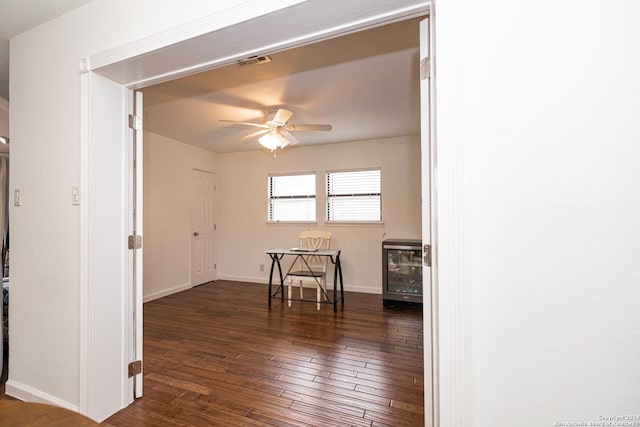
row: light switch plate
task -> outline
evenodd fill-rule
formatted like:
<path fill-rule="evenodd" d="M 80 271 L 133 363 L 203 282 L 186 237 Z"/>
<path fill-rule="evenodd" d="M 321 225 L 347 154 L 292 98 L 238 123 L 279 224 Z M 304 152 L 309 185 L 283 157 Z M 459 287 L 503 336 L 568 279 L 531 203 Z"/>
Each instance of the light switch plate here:
<path fill-rule="evenodd" d="M 72 205 L 80 205 L 80 186 L 76 185 L 77 186 L 72 186 Z"/>
<path fill-rule="evenodd" d="M 14 188 L 14 206 L 21 206 L 21 190 L 20 188 L 16 188 L 15 190 Z"/>

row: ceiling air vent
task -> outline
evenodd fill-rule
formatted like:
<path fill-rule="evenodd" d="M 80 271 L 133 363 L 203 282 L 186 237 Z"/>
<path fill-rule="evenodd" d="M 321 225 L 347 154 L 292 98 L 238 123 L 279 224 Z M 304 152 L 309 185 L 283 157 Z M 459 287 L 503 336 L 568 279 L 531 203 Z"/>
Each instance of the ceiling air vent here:
<path fill-rule="evenodd" d="M 272 61 L 271 57 L 267 55 L 263 55 L 259 56 L 251 56 L 247 58 L 239 60 L 237 62 L 241 65 L 248 65 L 262 63 L 267 63 Z"/>

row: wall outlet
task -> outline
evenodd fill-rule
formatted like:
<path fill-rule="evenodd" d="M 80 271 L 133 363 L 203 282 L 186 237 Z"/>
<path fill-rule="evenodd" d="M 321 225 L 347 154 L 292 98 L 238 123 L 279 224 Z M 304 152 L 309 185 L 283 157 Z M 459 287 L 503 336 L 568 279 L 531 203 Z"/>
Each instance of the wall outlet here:
<path fill-rule="evenodd" d="M 260 264 L 259 267 L 259 271 L 264 272 L 264 266 L 265 268 L 264 264 Z"/>

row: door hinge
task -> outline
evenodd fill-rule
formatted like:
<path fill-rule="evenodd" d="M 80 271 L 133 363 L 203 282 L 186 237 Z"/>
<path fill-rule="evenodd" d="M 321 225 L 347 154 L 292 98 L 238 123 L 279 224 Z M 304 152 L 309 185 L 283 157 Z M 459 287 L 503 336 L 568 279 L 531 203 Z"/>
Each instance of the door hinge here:
<path fill-rule="evenodd" d="M 128 364 L 128 377 L 130 378 L 141 373 L 142 371 L 142 362 L 141 360 L 137 360 Z"/>
<path fill-rule="evenodd" d="M 431 75 L 430 62 L 430 57 L 424 57 L 426 58 L 422 58 L 420 66 L 420 75 L 421 80 L 423 80 L 430 79 Z"/>
<path fill-rule="evenodd" d="M 425 244 L 423 248 L 423 259 L 425 266 L 430 267 L 431 267 L 432 263 L 431 250 L 431 245 L 429 244 Z"/>
<path fill-rule="evenodd" d="M 142 116 L 135 115 L 131 114 L 129 114 L 128 118 L 129 122 L 128 124 L 130 128 L 137 131 L 142 130 Z"/>
<path fill-rule="evenodd" d="M 217 224 L 214 224 L 213 227 L 214 231 L 217 230 Z"/>
<path fill-rule="evenodd" d="M 128 238 L 128 249 L 132 250 L 137 249 L 141 249 L 142 247 L 142 236 L 140 235 L 129 235 Z"/>

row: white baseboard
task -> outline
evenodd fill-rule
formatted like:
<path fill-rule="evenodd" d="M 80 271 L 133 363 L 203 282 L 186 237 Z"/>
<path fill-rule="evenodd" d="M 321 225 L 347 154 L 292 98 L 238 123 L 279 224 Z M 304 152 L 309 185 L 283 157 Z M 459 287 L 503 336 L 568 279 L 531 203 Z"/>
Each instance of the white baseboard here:
<path fill-rule="evenodd" d="M 57 398 L 46 393 L 21 383 L 10 379 L 7 382 L 5 386 L 5 394 L 23 401 L 28 402 L 42 403 L 61 407 L 75 412 L 79 412 L 79 407 L 63 400 Z"/>
<path fill-rule="evenodd" d="M 230 276 L 220 275 L 217 280 L 234 281 L 261 284 L 268 284 L 268 278 L 260 277 L 238 276 Z"/>
<path fill-rule="evenodd" d="M 377 288 L 373 288 L 358 286 L 351 286 L 348 288 L 345 287 L 345 291 L 361 293 L 374 294 L 382 294 L 382 289 Z"/>
<path fill-rule="evenodd" d="M 268 278 L 258 277 L 232 276 L 219 276 L 218 280 L 235 281 L 262 284 L 268 284 Z M 372 288 L 368 287 L 360 286 L 344 285 L 345 291 L 354 292 L 373 294 L 382 294 L 382 290 L 381 287 Z M 306 287 L 314 287 L 313 283 L 309 283 L 305 282 L 304 285 Z"/>
<path fill-rule="evenodd" d="M 191 283 L 187 283 L 182 285 L 168 289 L 163 290 L 149 294 L 143 296 L 143 303 L 151 301 L 176 293 L 192 288 Z"/>

